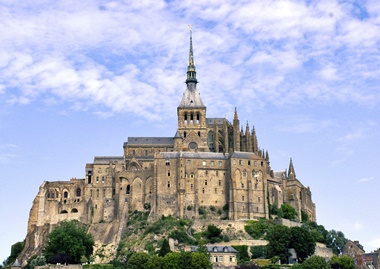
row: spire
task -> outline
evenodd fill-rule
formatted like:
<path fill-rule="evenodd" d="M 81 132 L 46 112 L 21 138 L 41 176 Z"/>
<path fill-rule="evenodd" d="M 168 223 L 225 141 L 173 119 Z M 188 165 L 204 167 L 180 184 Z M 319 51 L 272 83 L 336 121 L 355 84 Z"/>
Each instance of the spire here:
<path fill-rule="evenodd" d="M 192 25 L 190 25 L 190 44 L 189 55 L 189 59 L 187 71 L 187 77 L 186 82 L 187 84 L 191 82 L 196 83 L 197 83 L 195 67 L 193 52 L 192 37 Z"/>
<path fill-rule="evenodd" d="M 235 106 L 234 115 L 234 120 L 238 120 L 238 116 L 236 107 Z"/>
<path fill-rule="evenodd" d="M 288 172 L 288 177 L 292 177 L 290 178 L 294 179 L 296 178 L 296 176 L 292 160 L 292 158 L 290 158 L 290 160 Z"/>

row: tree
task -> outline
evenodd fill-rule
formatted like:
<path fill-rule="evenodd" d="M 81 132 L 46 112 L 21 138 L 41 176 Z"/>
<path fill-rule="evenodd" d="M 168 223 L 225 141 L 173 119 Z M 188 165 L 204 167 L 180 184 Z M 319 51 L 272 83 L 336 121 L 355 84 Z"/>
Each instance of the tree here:
<path fill-rule="evenodd" d="M 176 252 L 169 252 L 171 253 L 167 253 L 163 259 L 163 268 L 168 269 L 181 269 L 179 265 L 180 257 L 181 256 L 180 253 Z"/>
<path fill-rule="evenodd" d="M 36 266 L 42 266 L 46 265 L 46 258 L 43 256 L 37 256 L 37 257 L 30 261 L 30 268 L 34 268 Z"/>
<path fill-rule="evenodd" d="M 45 249 L 45 256 L 47 261 L 51 263 L 72 263 L 76 264 L 80 263 L 82 255 L 84 256 L 89 260 L 92 254 L 93 250 L 94 242 L 93 238 L 91 234 L 87 233 L 85 226 L 75 220 L 70 221 L 64 221 L 58 224 L 58 226 L 49 234 L 48 239 L 47 245 Z"/>
<path fill-rule="evenodd" d="M 331 260 L 330 263 L 332 268 L 335 269 L 354 269 L 355 267 L 355 263 L 353 259 L 347 255 L 339 256 L 334 255 Z"/>
<path fill-rule="evenodd" d="M 267 239 L 270 242 L 267 246 L 268 253 L 268 257 L 279 256 L 281 260 L 282 264 L 283 263 L 287 262 L 289 243 L 291 239 L 290 230 L 288 227 L 281 225 L 277 225 L 272 227 L 271 228 L 268 232 Z"/>
<path fill-rule="evenodd" d="M 233 245 L 235 246 L 231 246 L 238 251 L 237 255 L 238 265 L 244 264 L 245 263 L 251 260 L 248 253 L 248 246 L 246 245 Z"/>
<path fill-rule="evenodd" d="M 207 254 L 200 252 L 195 252 L 191 253 L 191 267 L 188 268 L 191 269 L 212 269 L 213 267 L 208 254 Z"/>
<path fill-rule="evenodd" d="M 322 269 L 331 269 L 330 265 L 325 261 L 325 259 L 319 256 L 312 256 L 304 261 L 302 264 L 302 269 L 317 269 L 315 268 Z"/>
<path fill-rule="evenodd" d="M 132 255 L 129 259 L 126 264 L 126 268 L 129 269 L 145 269 L 148 262 L 150 258 L 148 254 L 144 252 L 139 252 L 132 254 Z"/>
<path fill-rule="evenodd" d="M 291 205 L 287 204 L 282 204 L 281 206 L 282 216 L 283 218 L 291 220 L 295 220 L 297 216 L 298 215 L 296 211 Z"/>
<path fill-rule="evenodd" d="M 347 243 L 348 239 L 346 239 L 343 233 L 344 232 L 339 231 L 331 230 L 327 233 L 326 240 L 326 246 L 332 248 L 334 254 L 337 255 L 341 254 L 342 251 L 345 244 Z"/>
<path fill-rule="evenodd" d="M 304 260 L 315 252 L 315 241 L 312 235 L 308 229 L 301 227 L 293 227 L 291 228 L 290 229 L 290 239 L 291 237 L 289 248 L 294 248 L 297 254 L 298 259 L 302 263 Z"/>
<path fill-rule="evenodd" d="M 146 264 L 145 269 L 164 269 L 163 264 L 164 266 L 164 262 L 162 257 L 158 256 L 152 256 L 148 261 Z"/>
<path fill-rule="evenodd" d="M 220 237 L 222 232 L 222 229 L 212 224 L 211 224 L 209 225 L 208 225 L 207 229 L 204 233 L 205 237 L 212 243 L 214 243 L 222 240 L 221 239 Z"/>
<path fill-rule="evenodd" d="M 162 245 L 159 251 L 158 256 L 163 257 L 168 253 L 171 252 L 169 243 L 167 239 L 165 238 L 163 241 Z"/>

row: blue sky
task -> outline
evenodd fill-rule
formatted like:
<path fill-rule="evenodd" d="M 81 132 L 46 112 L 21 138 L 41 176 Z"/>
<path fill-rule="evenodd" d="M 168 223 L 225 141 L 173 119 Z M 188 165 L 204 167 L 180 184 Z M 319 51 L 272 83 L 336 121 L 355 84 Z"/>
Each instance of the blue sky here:
<path fill-rule="evenodd" d="M 378 192 L 380 188 L 378 171 L 380 156 L 379 106 L 380 102 L 380 6 L 378 1 L 270 1 L 229 1 L 223 0 L 201 1 L 92 1 L 21 1 L 2 0 L 0 4 L 0 174 L 2 185 L 0 192 L 0 260 L 9 256 L 11 244 L 25 239 L 29 210 L 42 182 L 84 177 L 85 164 L 93 162 L 93 156 L 122 156 L 123 142 L 130 136 L 174 136 L 176 129 L 176 108 L 185 89 L 186 67 L 188 58 L 189 24 L 193 24 L 194 57 L 197 68 L 198 89 L 207 108 L 207 117 L 226 117 L 232 122 L 234 106 L 237 108 L 241 124 L 255 125 L 260 147 L 269 151 L 273 170 L 286 170 L 291 156 L 298 179 L 311 188 L 317 208 L 317 220 L 327 228 L 343 231 L 347 238 L 360 241 L 368 252 L 380 247 Z"/>

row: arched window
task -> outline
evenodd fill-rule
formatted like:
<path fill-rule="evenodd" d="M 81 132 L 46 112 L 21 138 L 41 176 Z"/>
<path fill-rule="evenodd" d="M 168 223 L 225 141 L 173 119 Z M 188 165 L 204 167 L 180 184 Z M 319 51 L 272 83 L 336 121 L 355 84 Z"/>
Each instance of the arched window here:
<path fill-rule="evenodd" d="M 194 122 L 194 116 L 192 112 L 190 115 L 190 124 L 193 124 Z"/>
<path fill-rule="evenodd" d="M 199 113 L 197 113 L 196 118 L 196 123 L 199 124 L 200 122 L 200 117 Z"/>
<path fill-rule="evenodd" d="M 130 185 L 127 185 L 126 190 L 126 194 L 130 194 Z"/>
<path fill-rule="evenodd" d="M 74 207 L 71 211 L 71 213 L 77 213 L 79 211 L 75 208 Z"/>
<path fill-rule="evenodd" d="M 187 124 L 187 113 L 185 113 L 184 116 L 184 124 Z"/>
<path fill-rule="evenodd" d="M 76 190 L 76 196 L 79 197 L 81 196 L 81 190 L 82 189 L 78 188 Z"/>
<path fill-rule="evenodd" d="M 62 214 L 66 214 L 69 213 L 65 210 L 62 210 L 61 213 Z"/>
<path fill-rule="evenodd" d="M 63 194 L 64 198 L 68 198 L 68 192 L 66 191 L 64 191 L 64 196 Z"/>

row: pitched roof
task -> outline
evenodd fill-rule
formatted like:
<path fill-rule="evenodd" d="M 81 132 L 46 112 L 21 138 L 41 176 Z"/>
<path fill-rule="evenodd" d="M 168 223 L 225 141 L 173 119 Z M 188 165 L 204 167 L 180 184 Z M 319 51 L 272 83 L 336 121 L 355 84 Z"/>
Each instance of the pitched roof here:
<path fill-rule="evenodd" d="M 174 141 L 172 137 L 128 137 L 128 141 L 127 144 L 130 145 L 143 145 L 147 146 L 156 145 L 161 145 L 172 146 L 174 145 Z"/>
<path fill-rule="evenodd" d="M 192 158 L 199 159 L 215 159 L 226 160 L 229 158 L 229 154 L 218 153 L 210 152 L 161 152 L 160 154 L 162 158 L 185 158 L 194 159 Z"/>
<path fill-rule="evenodd" d="M 194 83 L 188 83 L 187 86 L 187 88 L 184 94 L 183 95 L 179 108 L 206 108 L 200 96 L 200 94 L 196 88 L 196 84 Z"/>

